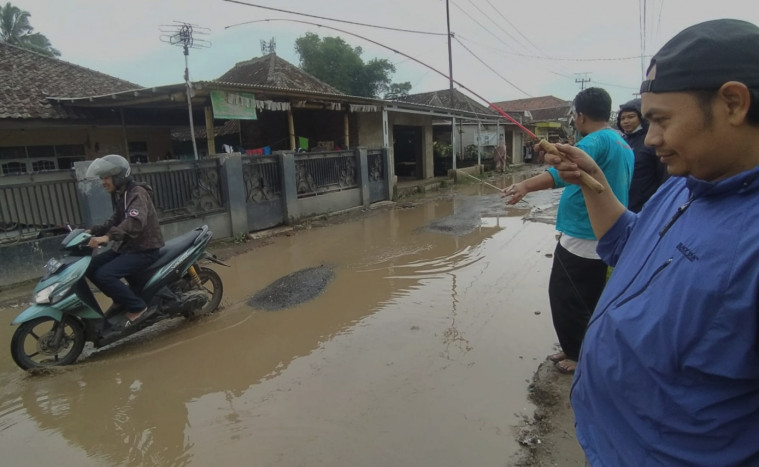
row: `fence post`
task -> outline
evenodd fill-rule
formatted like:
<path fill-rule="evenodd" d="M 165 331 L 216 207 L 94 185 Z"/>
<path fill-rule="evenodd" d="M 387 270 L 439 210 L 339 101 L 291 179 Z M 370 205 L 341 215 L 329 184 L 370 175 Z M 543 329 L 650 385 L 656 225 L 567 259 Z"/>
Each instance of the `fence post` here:
<path fill-rule="evenodd" d="M 75 174 L 77 182 L 77 193 L 80 202 L 83 227 L 87 228 L 104 222 L 110 218 L 113 213 L 113 206 L 110 195 L 102 186 L 101 182 L 96 179 L 86 179 L 85 175 L 88 168 L 92 161 L 80 161 L 74 163 Z"/>
<path fill-rule="evenodd" d="M 291 224 L 297 222 L 300 217 L 300 212 L 297 193 L 297 175 L 294 154 L 282 151 L 274 152 L 280 165 L 282 178 L 281 182 L 282 190 L 282 203 L 284 210 L 284 219 L 286 224 Z"/>
<path fill-rule="evenodd" d="M 388 147 L 382 147 L 383 168 L 385 176 L 384 178 L 387 186 L 387 200 L 393 200 L 394 192 L 394 175 L 392 171 L 392 166 L 390 158 L 390 151 Z"/>
<path fill-rule="evenodd" d="M 367 147 L 358 147 L 357 149 L 359 174 L 359 185 L 361 193 L 362 204 L 366 208 L 370 207 L 371 201 L 369 179 L 369 171 L 367 151 Z"/>
<path fill-rule="evenodd" d="M 245 183 L 243 175 L 243 170 L 242 157 L 240 153 L 225 153 L 219 155 L 224 189 L 226 190 L 226 198 L 228 202 L 231 232 L 233 236 L 244 234 L 248 232 L 247 203 L 246 205 L 247 196 Z"/>

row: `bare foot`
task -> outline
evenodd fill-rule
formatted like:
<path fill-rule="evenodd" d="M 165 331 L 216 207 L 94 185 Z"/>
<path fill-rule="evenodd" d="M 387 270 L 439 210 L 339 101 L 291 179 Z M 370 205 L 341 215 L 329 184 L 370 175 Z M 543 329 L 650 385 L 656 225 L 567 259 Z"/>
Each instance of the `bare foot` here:
<path fill-rule="evenodd" d="M 556 363 L 555 366 L 559 372 L 567 374 L 573 374 L 575 371 L 577 366 L 577 362 L 573 360 L 569 359 L 565 359 Z"/>
<path fill-rule="evenodd" d="M 556 363 L 566 359 L 567 355 L 562 351 L 559 352 L 551 355 L 550 354 L 547 358 L 551 361 Z"/>

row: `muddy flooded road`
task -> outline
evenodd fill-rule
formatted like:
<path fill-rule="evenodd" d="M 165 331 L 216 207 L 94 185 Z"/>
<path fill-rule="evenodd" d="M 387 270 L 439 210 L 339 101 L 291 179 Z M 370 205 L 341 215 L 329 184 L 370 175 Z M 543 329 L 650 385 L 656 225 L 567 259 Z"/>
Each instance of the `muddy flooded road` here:
<path fill-rule="evenodd" d="M 537 194 L 508 209 L 498 193 L 483 185 L 468 185 L 424 201 L 410 200 L 336 224 L 283 234 L 226 261 L 232 268 L 212 267 L 222 275 L 225 291 L 222 311 L 196 321 L 165 321 L 118 345 L 86 353 L 74 366 L 42 375 L 28 375 L 14 366 L 8 351 L 13 326 L 0 329 L 0 447 L 7 463 L 14 465 L 146 465 L 365 466 L 410 465 L 421 466 L 514 465 L 523 453 L 514 436 L 515 427 L 534 410 L 527 397 L 527 387 L 538 365 L 554 347 L 555 341 L 546 292 L 555 239 L 550 207 L 558 201 L 558 191 Z M 313 298 L 282 308 L 251 305 L 251 298 L 277 280 L 302 270 L 329 271 L 328 280 Z M 0 311 L 0 321 L 9 323 L 25 305 L 5 302 Z M 522 219 L 530 212 L 544 222 Z"/>

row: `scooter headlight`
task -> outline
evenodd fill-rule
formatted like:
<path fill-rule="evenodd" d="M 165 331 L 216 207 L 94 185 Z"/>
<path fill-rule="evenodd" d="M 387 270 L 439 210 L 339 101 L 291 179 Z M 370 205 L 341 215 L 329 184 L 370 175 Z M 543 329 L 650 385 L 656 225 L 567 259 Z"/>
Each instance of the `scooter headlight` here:
<path fill-rule="evenodd" d="M 59 284 L 53 284 L 35 293 L 33 299 L 35 304 L 46 304 L 50 303 L 50 296 Z"/>
<path fill-rule="evenodd" d="M 53 284 L 41 290 L 34 295 L 34 302 L 37 304 L 54 304 L 66 296 L 72 285 L 66 283 L 62 284 L 58 283 L 59 284 Z"/>

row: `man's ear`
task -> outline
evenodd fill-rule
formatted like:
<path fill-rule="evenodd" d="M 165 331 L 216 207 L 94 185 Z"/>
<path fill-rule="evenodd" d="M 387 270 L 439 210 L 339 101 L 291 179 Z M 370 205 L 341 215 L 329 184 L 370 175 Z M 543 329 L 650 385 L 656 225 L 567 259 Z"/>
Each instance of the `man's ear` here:
<path fill-rule="evenodd" d="M 734 81 L 729 81 L 721 86 L 717 94 L 720 104 L 725 106 L 727 113 L 727 117 L 729 122 L 734 125 L 739 125 L 745 123 L 747 114 L 751 104 L 751 98 L 750 93 L 746 85 L 742 83 Z"/>

